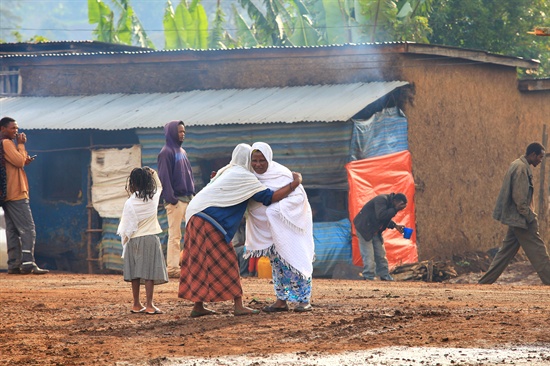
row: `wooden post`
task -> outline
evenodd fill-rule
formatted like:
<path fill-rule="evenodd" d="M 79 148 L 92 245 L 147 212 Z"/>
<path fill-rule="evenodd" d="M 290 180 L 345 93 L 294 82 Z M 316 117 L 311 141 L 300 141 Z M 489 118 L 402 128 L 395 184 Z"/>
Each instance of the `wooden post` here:
<path fill-rule="evenodd" d="M 546 189 L 545 179 L 546 175 L 545 170 L 546 160 L 546 156 L 548 156 L 549 152 L 546 152 L 545 158 L 541 161 L 540 176 L 539 194 L 538 215 L 538 219 L 540 227 L 539 231 L 544 238 L 545 231 L 547 226 L 546 219 L 546 204 L 548 195 L 548 191 Z M 543 125 L 542 140 L 542 145 L 546 147 L 548 138 L 546 124 Z"/>

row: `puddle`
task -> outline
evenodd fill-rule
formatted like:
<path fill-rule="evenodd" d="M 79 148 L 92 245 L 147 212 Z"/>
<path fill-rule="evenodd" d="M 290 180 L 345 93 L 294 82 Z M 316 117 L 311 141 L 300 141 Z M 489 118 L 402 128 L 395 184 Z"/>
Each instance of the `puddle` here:
<path fill-rule="evenodd" d="M 331 366 L 335 365 L 348 366 L 370 365 L 375 366 L 416 366 L 437 365 L 441 366 L 472 365 L 498 365 L 535 366 L 550 365 L 550 347 L 516 347 L 496 349 L 464 348 L 431 348 L 409 347 L 392 347 L 330 355 L 317 353 L 301 352 L 290 354 L 281 354 L 254 356 L 241 355 L 210 358 L 169 358 L 161 360 L 156 359 L 155 365 L 170 366 L 296 366 Z M 118 363 L 119 366 L 130 365 L 126 363 Z"/>

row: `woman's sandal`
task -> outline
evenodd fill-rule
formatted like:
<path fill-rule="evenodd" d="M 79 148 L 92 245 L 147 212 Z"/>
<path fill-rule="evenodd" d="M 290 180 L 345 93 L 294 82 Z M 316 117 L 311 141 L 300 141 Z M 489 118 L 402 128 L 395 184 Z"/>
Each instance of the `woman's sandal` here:
<path fill-rule="evenodd" d="M 131 309 L 130 312 L 135 314 L 140 313 L 144 313 L 146 309 L 146 307 L 143 307 L 139 310 L 137 310 Z"/>
<path fill-rule="evenodd" d="M 286 305 L 283 307 L 275 307 L 273 303 L 272 305 L 266 306 L 262 309 L 265 312 L 271 313 L 278 312 L 285 312 L 289 311 L 289 309 L 288 305 Z"/>
<path fill-rule="evenodd" d="M 301 304 L 297 306 L 294 308 L 294 312 L 311 312 L 313 309 L 311 305 L 311 304 L 307 303 L 309 304 Z"/>
<path fill-rule="evenodd" d="M 161 310 L 155 307 L 154 306 L 154 310 L 152 311 L 145 311 L 145 314 L 150 315 L 154 315 L 163 314 L 165 313 Z"/>

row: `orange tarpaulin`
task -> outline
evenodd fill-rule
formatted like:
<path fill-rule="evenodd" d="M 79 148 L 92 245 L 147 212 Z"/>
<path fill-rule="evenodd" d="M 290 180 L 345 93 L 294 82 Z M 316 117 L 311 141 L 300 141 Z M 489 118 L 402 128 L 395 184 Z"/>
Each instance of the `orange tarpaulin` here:
<path fill-rule="evenodd" d="M 415 188 L 412 173 L 412 162 L 410 153 L 406 151 L 351 162 L 346 165 L 349 185 L 349 207 L 350 219 L 353 224 L 353 220 L 367 201 L 380 194 L 403 192 L 407 196 L 408 202 L 407 207 L 398 213 L 393 219 L 396 223 L 415 229 L 411 239 L 406 239 L 396 230 L 388 229 L 384 231 L 383 236 L 389 264 L 391 268 L 404 263 L 414 263 L 418 261 L 416 242 L 416 235 L 414 201 Z M 363 266 L 358 246 L 358 240 L 352 223 L 352 257 L 354 265 Z"/>

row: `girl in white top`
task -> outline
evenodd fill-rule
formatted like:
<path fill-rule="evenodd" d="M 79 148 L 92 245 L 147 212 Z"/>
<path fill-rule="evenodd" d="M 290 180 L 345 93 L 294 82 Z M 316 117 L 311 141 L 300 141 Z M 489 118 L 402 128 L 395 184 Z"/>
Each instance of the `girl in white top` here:
<path fill-rule="evenodd" d="M 125 203 L 117 234 L 122 238 L 124 264 L 123 268 L 124 280 L 132 283 L 133 302 L 132 313 L 159 314 L 164 313 L 153 304 L 154 285 L 168 282 L 165 260 L 158 235 L 162 230 L 157 218 L 157 210 L 162 189 L 157 173 L 149 167 L 133 169 L 127 181 L 126 187 L 129 197 Z M 146 294 L 146 304 L 144 307 L 140 300 L 140 287 L 144 283 Z"/>

